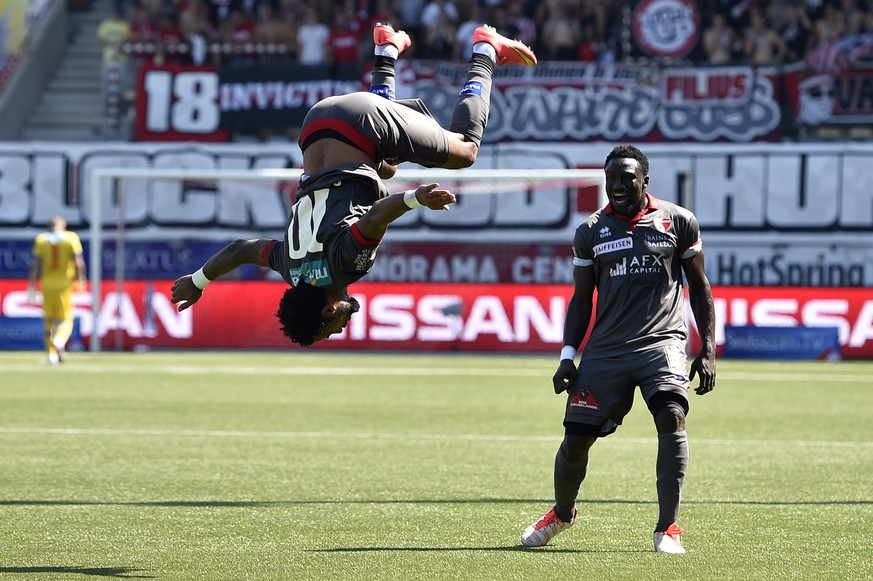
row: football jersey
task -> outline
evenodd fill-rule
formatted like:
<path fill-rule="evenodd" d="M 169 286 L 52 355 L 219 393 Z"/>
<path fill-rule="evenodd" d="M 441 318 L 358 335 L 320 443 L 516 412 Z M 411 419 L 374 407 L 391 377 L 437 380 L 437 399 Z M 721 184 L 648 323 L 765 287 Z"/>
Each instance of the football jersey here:
<path fill-rule="evenodd" d="M 75 257 L 83 252 L 80 238 L 76 233 L 69 231 L 51 231 L 39 234 L 35 240 L 32 252 L 34 256 L 41 259 L 41 284 L 43 292 L 47 291 L 58 291 L 70 288 L 76 274 L 75 263 Z"/>
<path fill-rule="evenodd" d="M 302 281 L 316 287 L 344 287 L 358 280 L 371 269 L 380 240 L 373 241 L 365 239 L 357 230 L 357 222 L 372 206 L 376 201 L 388 195 L 385 186 L 374 170 L 368 166 L 354 164 L 329 169 L 311 176 L 304 174 L 301 178 L 284 241 L 274 243 L 269 249 L 268 260 L 270 267 L 277 272 L 293 287 Z"/>
<path fill-rule="evenodd" d="M 691 257 L 702 250 L 699 225 L 695 217 L 689 210 L 647 194 L 648 206 L 634 220 L 613 212 L 609 205 L 594 213 L 576 231 L 573 250 L 575 267 L 593 267 L 597 294 L 595 323 L 583 353 L 583 358 L 619 355 L 685 340 L 687 335 L 683 294 L 681 259 Z"/>

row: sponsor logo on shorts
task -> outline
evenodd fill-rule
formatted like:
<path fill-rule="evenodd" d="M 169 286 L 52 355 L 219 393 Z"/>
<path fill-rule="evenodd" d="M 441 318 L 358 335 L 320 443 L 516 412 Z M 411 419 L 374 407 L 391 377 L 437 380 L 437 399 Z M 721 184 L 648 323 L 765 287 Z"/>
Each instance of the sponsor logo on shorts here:
<path fill-rule="evenodd" d="M 618 251 L 632 249 L 633 247 L 633 238 L 623 238 L 616 240 L 610 241 L 595 245 L 593 248 L 593 252 L 595 257 L 600 255 Z"/>
<path fill-rule="evenodd" d="M 573 395 L 570 402 L 570 407 L 587 409 L 595 411 L 599 411 L 600 407 L 590 390 L 590 388 L 582 388 Z"/>

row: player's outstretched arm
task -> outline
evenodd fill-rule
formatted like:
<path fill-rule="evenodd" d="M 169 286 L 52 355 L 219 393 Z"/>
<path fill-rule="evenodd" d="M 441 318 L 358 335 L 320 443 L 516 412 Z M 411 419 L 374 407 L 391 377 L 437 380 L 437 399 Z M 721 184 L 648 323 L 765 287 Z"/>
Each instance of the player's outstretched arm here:
<path fill-rule="evenodd" d="M 434 210 L 448 210 L 450 205 L 456 201 L 456 196 L 447 190 L 439 188 L 439 184 L 434 183 L 420 186 L 414 190 L 390 195 L 377 201 L 363 217 L 357 222 L 358 232 L 369 240 L 380 240 L 384 235 L 390 223 L 415 207 L 424 206 Z"/>
<path fill-rule="evenodd" d="M 699 383 L 694 392 L 702 396 L 715 388 L 716 370 L 715 322 L 714 305 L 710 284 L 705 274 L 705 266 L 703 251 L 681 261 L 689 289 L 689 299 L 702 344 L 700 352 L 691 364 L 689 379 L 699 378 Z"/>
<path fill-rule="evenodd" d="M 208 259 L 204 266 L 195 273 L 183 276 L 177 279 L 171 289 L 172 294 L 171 303 L 176 304 L 179 312 L 183 311 L 199 301 L 207 284 L 213 280 L 236 269 L 244 264 L 253 264 L 259 266 L 269 266 L 264 250 L 272 240 L 266 239 L 253 239 L 251 240 L 237 240 L 232 242 Z"/>

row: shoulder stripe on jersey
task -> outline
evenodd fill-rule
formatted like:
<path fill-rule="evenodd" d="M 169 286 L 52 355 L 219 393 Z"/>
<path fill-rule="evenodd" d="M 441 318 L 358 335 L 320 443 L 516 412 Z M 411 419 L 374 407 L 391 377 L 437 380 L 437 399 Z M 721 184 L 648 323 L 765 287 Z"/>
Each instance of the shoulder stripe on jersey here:
<path fill-rule="evenodd" d="M 683 259 L 692 257 L 702 251 L 702 240 L 698 239 L 695 243 L 680 253 L 680 257 Z"/>
<path fill-rule="evenodd" d="M 594 264 L 593 260 L 589 259 L 585 259 L 573 257 L 573 265 L 576 266 L 591 266 Z"/>
<path fill-rule="evenodd" d="M 354 222 L 350 228 L 352 234 L 357 242 L 361 245 L 366 247 L 370 247 L 377 246 L 381 243 L 381 239 L 375 240 L 370 240 L 364 237 L 359 231 L 357 222 Z"/>

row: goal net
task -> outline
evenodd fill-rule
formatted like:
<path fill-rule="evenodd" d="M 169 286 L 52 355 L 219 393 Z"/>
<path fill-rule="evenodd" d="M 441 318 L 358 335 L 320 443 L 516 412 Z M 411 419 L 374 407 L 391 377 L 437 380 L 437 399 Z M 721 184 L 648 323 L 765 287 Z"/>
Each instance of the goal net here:
<path fill-rule="evenodd" d="M 155 291 L 151 284 L 163 284 L 198 268 L 213 251 L 238 238 L 283 238 L 301 169 L 216 169 L 101 167 L 90 170 L 87 203 L 89 226 L 85 239 L 89 242 L 88 261 L 93 329 L 87 344 L 91 351 L 126 348 L 123 310 L 136 310 L 124 288 L 129 282 L 147 280 L 146 295 L 134 297 L 144 302 L 139 308 L 148 312 L 137 331 L 147 335 L 155 316 L 170 316 L 164 288 Z M 514 244 L 561 244 L 568 254 L 575 229 L 588 214 L 606 203 L 602 169 L 474 169 L 454 170 L 401 168 L 395 177 L 385 182 L 389 193 L 401 192 L 426 183 L 437 183 L 459 196 L 449 212 L 431 212 L 424 208 L 411 211 L 392 224 L 383 247 L 398 243 L 402 254 L 404 244 L 476 245 L 480 252 L 497 252 Z M 391 264 L 393 274 L 382 272 L 380 280 L 403 280 L 403 268 L 416 270 L 399 257 Z M 381 249 L 377 265 L 389 251 Z"/>

